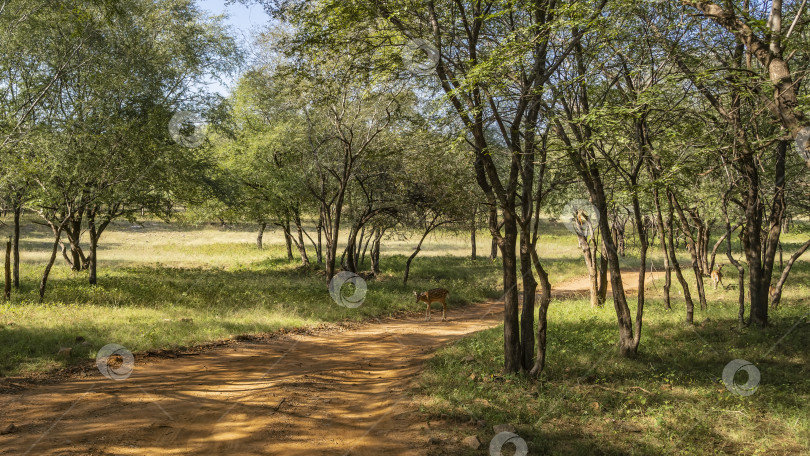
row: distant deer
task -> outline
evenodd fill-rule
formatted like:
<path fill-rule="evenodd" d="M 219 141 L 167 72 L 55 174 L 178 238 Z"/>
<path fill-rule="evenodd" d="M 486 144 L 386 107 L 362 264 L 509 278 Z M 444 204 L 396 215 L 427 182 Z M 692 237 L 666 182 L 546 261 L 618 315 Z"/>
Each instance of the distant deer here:
<path fill-rule="evenodd" d="M 725 286 L 722 282 L 722 278 L 723 276 L 721 271 L 724 266 L 725 265 L 720 265 L 716 270 L 712 271 L 711 276 L 712 281 L 713 281 L 715 291 L 717 289 L 718 283 L 723 285 L 723 286 L 725 290 Z"/>
<path fill-rule="evenodd" d="M 449 295 L 449 290 L 442 288 L 435 288 L 421 293 L 413 292 L 416 299 L 416 303 L 423 302 L 427 303 L 426 316 L 426 321 L 431 320 L 431 302 L 440 302 L 442 305 L 442 321 L 446 321 L 446 300 Z"/>

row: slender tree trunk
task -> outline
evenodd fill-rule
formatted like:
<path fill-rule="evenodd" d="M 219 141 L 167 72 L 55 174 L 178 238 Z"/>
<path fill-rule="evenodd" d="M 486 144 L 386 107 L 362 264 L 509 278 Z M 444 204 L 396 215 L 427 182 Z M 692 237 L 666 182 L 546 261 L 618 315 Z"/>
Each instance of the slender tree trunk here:
<path fill-rule="evenodd" d="M 316 254 L 317 260 L 319 264 L 324 264 L 323 251 L 322 237 L 323 231 L 323 215 L 319 215 L 319 220 L 317 228 L 317 237 Z"/>
<path fill-rule="evenodd" d="M 669 195 L 681 223 L 682 230 L 687 238 L 687 249 L 690 254 L 692 268 L 696 278 L 696 283 L 700 302 L 701 310 L 705 310 L 707 306 L 704 287 L 703 276 L 700 270 L 700 262 L 698 248 L 696 241 L 689 226 L 683 210 L 674 194 L 675 193 L 669 192 Z"/>
<path fill-rule="evenodd" d="M 470 234 L 471 246 L 471 260 L 475 261 L 477 259 L 476 246 L 476 232 L 477 228 L 476 219 L 476 210 L 473 210 L 471 228 Z"/>
<path fill-rule="evenodd" d="M 375 277 L 379 276 L 380 272 L 380 255 L 381 239 L 384 233 L 384 229 L 378 228 L 375 234 L 372 242 L 372 246 L 370 255 L 371 265 L 371 270 Z"/>
<path fill-rule="evenodd" d="M 671 270 L 669 254 L 667 247 L 666 234 L 666 225 L 665 227 L 660 204 L 659 193 L 657 188 L 653 188 L 653 194 L 656 210 L 656 220 L 659 227 L 660 235 L 660 241 L 664 258 L 665 282 L 664 287 L 665 309 L 671 310 L 671 298 L 670 294 L 671 284 Z"/>
<path fill-rule="evenodd" d="M 537 333 L 537 344 L 534 365 L 530 371 L 530 375 L 537 378 L 544 369 L 545 364 L 547 341 L 547 314 L 551 299 L 551 285 L 547 273 L 542 266 L 539 260 L 536 249 L 532 248 L 530 252 L 532 260 L 539 277 L 541 289 L 540 303 L 538 315 Z"/>
<path fill-rule="evenodd" d="M 15 289 L 19 289 L 20 281 L 20 254 L 19 250 L 20 236 L 20 221 L 22 209 L 22 205 L 15 205 L 14 210 L 14 222 L 12 243 L 13 263 L 13 270 L 12 274 L 13 278 L 13 286 Z"/>
<path fill-rule="evenodd" d="M 774 309 L 778 308 L 780 301 L 783 287 L 789 275 L 791 269 L 795 261 L 802 255 L 803 255 L 810 245 L 810 240 L 808 240 L 791 256 L 782 272 L 782 273 L 776 285 L 775 284 L 771 305 Z"/>
<path fill-rule="evenodd" d="M 694 305 L 689 290 L 688 282 L 685 279 L 679 263 L 674 245 L 674 211 L 672 202 L 668 197 L 668 210 L 667 229 L 669 253 L 670 260 L 678 280 L 681 285 L 683 291 L 686 304 L 686 323 L 693 324 Z"/>
<path fill-rule="evenodd" d="M 296 212 L 294 215 L 294 222 L 296 226 L 297 232 L 298 241 L 296 243 L 297 248 L 298 248 L 302 266 L 306 267 L 310 265 L 310 263 L 306 249 L 306 245 L 304 241 L 303 230 L 301 219 L 299 213 Z"/>
<path fill-rule="evenodd" d="M 785 188 L 785 162 L 788 145 L 788 141 L 780 141 L 777 150 L 777 157 L 775 169 L 775 193 L 772 202 L 768 223 L 768 229 L 767 236 L 764 243 L 763 266 L 763 276 L 761 280 L 764 298 L 766 302 L 770 294 L 769 292 L 773 278 L 775 258 L 778 251 L 780 243 L 781 227 L 786 209 Z M 781 295 L 781 285 L 785 283 L 780 280 L 777 284 L 778 291 Z M 783 269 L 782 275 L 786 280 L 787 276 Z M 766 315 L 766 325 L 767 323 L 767 313 Z"/>
<path fill-rule="evenodd" d="M 604 251 L 604 248 L 600 248 L 599 265 L 599 273 L 598 290 L 597 290 L 599 306 L 601 306 L 605 304 L 607 296 L 608 270 L 608 263 L 607 258 Z M 594 251 L 596 251 L 597 246 L 594 246 Z"/>
<path fill-rule="evenodd" d="M 261 222 L 259 226 L 259 229 L 256 242 L 256 245 L 259 250 L 263 250 L 263 237 L 267 224 L 266 222 Z"/>
<path fill-rule="evenodd" d="M 738 320 L 741 328 L 745 323 L 744 315 L 745 311 L 745 270 L 743 265 L 734 258 L 731 246 L 731 234 L 736 228 L 731 227 L 727 212 L 727 199 L 724 199 L 722 208 L 725 220 L 726 232 L 725 242 L 726 246 L 726 255 L 729 262 L 738 270 L 738 305 L 739 309 L 738 314 Z"/>
<path fill-rule="evenodd" d="M 287 257 L 288 261 L 292 261 L 294 258 L 292 250 L 293 239 L 290 230 L 290 224 L 288 219 L 284 225 L 284 229 L 285 241 Z"/>
<path fill-rule="evenodd" d="M 368 247 L 372 240 L 375 232 L 375 228 L 372 228 L 371 232 L 367 238 L 363 247 L 361 256 L 360 257 L 360 268 L 364 264 Z"/>
<path fill-rule="evenodd" d="M 348 235 L 346 248 L 343 255 L 343 268 L 354 273 L 357 273 L 357 264 L 355 256 L 358 232 L 359 228 L 356 226 L 352 226 Z"/>
<path fill-rule="evenodd" d="M 499 231 L 503 224 L 499 224 L 497 215 L 497 211 L 493 205 L 490 209 L 490 216 L 489 214 L 490 221 L 489 223 L 490 227 L 496 227 Z M 493 261 L 498 258 L 498 254 L 499 248 L 497 240 L 495 236 L 493 236 L 491 242 L 490 256 L 490 260 Z"/>
<path fill-rule="evenodd" d="M 95 219 L 95 212 L 88 209 L 87 221 L 88 221 L 90 249 L 90 253 L 87 259 L 89 273 L 88 276 L 88 283 L 94 286 L 97 282 L 97 247 L 100 234 L 97 230 Z"/>
<path fill-rule="evenodd" d="M 10 236 L 6 244 L 5 254 L 4 271 L 5 284 L 4 291 L 4 297 L 6 301 L 10 300 L 11 296 L 12 283 L 11 272 L 11 262 L 12 240 Z"/>
<path fill-rule="evenodd" d="M 641 215 L 640 203 L 637 195 L 634 191 L 632 199 L 640 247 L 640 260 L 637 299 L 637 310 L 634 330 L 633 349 L 636 352 L 640 343 L 642 328 L 643 312 L 645 301 L 646 277 L 646 265 L 648 245 L 647 237 Z M 634 179 L 631 184 L 635 190 L 639 189 L 637 183 Z"/>
<path fill-rule="evenodd" d="M 728 231 L 722 234 L 713 247 L 711 252 L 709 264 L 707 270 L 710 274 L 715 269 L 716 259 L 716 255 L 719 248 L 725 241 L 730 234 Z M 729 231 L 732 233 L 742 224 L 738 224 Z"/>
<path fill-rule="evenodd" d="M 359 270 L 362 266 L 362 261 L 360 260 L 363 243 L 366 233 L 366 227 L 364 224 L 361 230 L 359 238 L 357 242 L 356 248 L 354 254 L 356 266 Z"/>
<path fill-rule="evenodd" d="M 435 227 L 432 222 L 426 227 L 426 228 L 423 234 L 415 248 L 413 253 L 410 255 L 406 261 L 405 271 L 404 272 L 403 285 L 407 285 L 407 283 L 409 276 L 410 267 L 413 260 L 418 254 L 424 241 L 427 236 Z"/>
<path fill-rule="evenodd" d="M 598 295 L 598 284 L 599 278 L 596 264 L 595 263 L 595 256 L 592 251 L 590 243 L 586 237 L 578 233 L 577 234 L 578 242 L 584 258 L 589 277 L 590 300 L 592 309 L 600 306 L 600 303 Z"/>
<path fill-rule="evenodd" d="M 40 302 L 43 301 L 46 289 L 48 277 L 55 261 L 57 254 L 59 245 L 61 244 L 60 240 L 61 236 L 61 229 L 53 228 L 54 234 L 54 240 L 51 255 L 43 273 L 42 278 L 40 282 L 39 293 Z"/>
<path fill-rule="evenodd" d="M 336 273 L 336 257 L 338 245 L 339 233 L 345 189 L 340 188 L 334 207 L 335 212 L 334 216 L 331 220 L 327 219 L 326 222 L 330 224 L 326 233 L 326 246 L 327 250 L 326 261 L 326 270 L 327 284 Z M 323 210 L 328 211 L 328 206 Z"/>

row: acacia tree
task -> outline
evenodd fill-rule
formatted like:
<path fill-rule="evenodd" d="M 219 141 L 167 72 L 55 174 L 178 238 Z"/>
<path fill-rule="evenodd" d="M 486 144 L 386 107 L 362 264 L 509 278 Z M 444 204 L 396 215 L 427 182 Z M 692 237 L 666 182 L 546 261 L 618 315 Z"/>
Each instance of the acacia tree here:
<path fill-rule="evenodd" d="M 797 39 L 807 22 L 798 20 L 806 4 L 792 5 L 793 21 L 782 21 L 788 5 L 775 0 L 766 11 L 748 3 L 719 5 L 714 3 L 684 0 L 677 2 L 698 13 L 698 20 L 685 20 L 692 27 L 706 26 L 716 33 L 717 39 L 705 44 L 702 35 L 694 34 L 686 36 L 696 45 L 690 46 L 682 39 L 671 39 L 673 55 L 680 69 L 691 81 L 726 128 L 733 148 L 720 150 L 725 155 L 723 171 L 736 174 L 739 178 L 732 178 L 730 184 L 737 189 L 739 198 L 728 198 L 743 210 L 745 221 L 741 236 L 748 267 L 751 324 L 765 327 L 768 323 L 768 296 L 786 208 L 785 189 L 785 172 L 787 161 L 787 140 L 796 138 L 810 124 L 798 99 L 803 86 L 794 65 L 807 63 L 807 47 Z M 761 198 L 764 184 L 760 170 L 768 162 L 774 171 L 771 203 L 767 209 Z M 714 67 L 717 77 L 709 80 L 703 76 L 703 65 Z M 764 134 L 755 136 L 750 131 L 752 121 L 759 122 Z M 727 50 L 722 58 L 714 50 L 721 46 Z M 760 154 L 768 149 L 772 155 L 767 161 Z M 797 57 L 794 61 L 784 55 L 786 50 Z M 770 116 L 769 122 L 763 122 L 761 112 Z"/>
<path fill-rule="evenodd" d="M 34 151 L 31 179 L 39 187 L 33 204 L 54 234 L 54 254 L 46 267 L 39 291 L 42 298 L 55 254 L 65 233 L 71 249 L 61 248 L 74 270 L 89 269 L 90 284 L 96 281 L 97 248 L 101 235 L 114 218 L 135 214 L 136 210 L 154 205 L 171 195 L 171 187 L 199 172 L 197 153 L 173 143 L 168 128 L 172 114 L 167 105 L 176 103 L 179 98 L 192 99 L 191 86 L 209 70 L 226 70 L 231 64 L 225 59 L 236 56 L 233 44 L 217 21 L 208 21 L 188 0 L 168 4 L 147 0 L 130 0 L 120 7 L 92 2 L 77 2 L 78 19 L 55 25 L 63 35 L 76 35 L 85 45 L 74 53 L 81 64 L 61 71 L 56 86 L 38 106 L 36 125 L 43 147 Z M 80 245 L 85 220 L 90 237 L 90 255 L 85 255 Z M 72 46 L 69 40 L 61 46 Z"/>
<path fill-rule="evenodd" d="M 452 147 L 445 138 L 434 138 L 430 135 L 422 141 L 410 139 L 413 145 L 402 159 L 405 164 L 403 184 L 404 202 L 407 208 L 406 219 L 406 226 L 417 227 L 421 234 L 412 254 L 407 259 L 402 284 L 407 284 L 411 264 L 419 253 L 425 240 L 430 233 L 443 226 L 463 223 L 478 203 L 474 190 L 469 188 L 472 180 L 468 168 L 460 166 L 456 158 L 460 152 Z"/>
<path fill-rule="evenodd" d="M 414 84 L 424 87 L 437 88 L 462 125 L 465 137 L 475 152 L 476 181 L 486 196 L 488 207 L 499 210 L 502 225 L 490 215 L 490 231 L 503 255 L 505 315 L 504 343 L 506 372 L 526 371 L 538 376 L 545 363 L 545 317 L 550 298 L 550 283 L 536 251 L 539 224 L 535 223 L 548 187 L 546 153 L 542 136 L 537 133 L 540 122 L 540 100 L 543 86 L 571 48 L 549 46 L 553 36 L 558 33 L 566 41 L 571 35 L 570 23 L 586 22 L 597 14 L 604 3 L 597 4 L 593 13 L 563 17 L 563 5 L 547 1 L 485 2 L 427 1 L 415 11 L 410 2 L 394 0 L 375 2 L 322 1 L 304 6 L 298 2 L 268 3 L 271 13 L 293 20 L 301 31 L 301 44 L 323 39 L 342 49 L 359 40 L 360 31 L 373 31 L 365 41 L 369 55 L 381 47 L 403 45 L 407 39 L 429 44 L 429 54 L 437 59 L 431 70 L 439 85 L 423 77 L 411 78 Z M 534 319 L 537 277 L 542 288 L 537 338 L 540 342 L 535 350 Z M 523 311 L 518 307 L 518 246 L 523 290 Z M 571 41 L 577 41 L 583 32 L 576 30 Z M 516 40 L 516 35 L 530 38 Z"/>

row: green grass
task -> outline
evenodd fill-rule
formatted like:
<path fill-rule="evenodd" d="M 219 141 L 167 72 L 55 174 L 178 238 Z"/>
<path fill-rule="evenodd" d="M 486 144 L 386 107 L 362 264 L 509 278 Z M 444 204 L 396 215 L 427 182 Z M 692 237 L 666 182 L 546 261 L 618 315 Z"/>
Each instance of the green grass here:
<path fill-rule="evenodd" d="M 673 284 L 673 311 L 663 310 L 661 274 L 653 287 L 649 286 L 639 355 L 632 360 L 619 357 L 615 346 L 618 338 L 615 312 L 610 302 L 600 309 L 592 309 L 587 300 L 553 300 L 548 317 L 547 365 L 540 382 L 501 373 L 503 365 L 503 327 L 477 333 L 439 351 L 429 363 L 415 392 L 423 410 L 433 419 L 444 419 L 459 425 L 452 431 L 457 439 L 476 433 L 485 447 L 494 435 L 492 424 L 512 424 L 529 446 L 530 454 L 576 455 L 665 454 L 806 454 L 810 445 L 810 336 L 810 262 L 797 261 L 779 310 L 770 312 L 771 326 L 763 330 L 738 327 L 735 277 L 725 282 L 732 284 L 728 289 L 707 289 L 708 310 L 700 311 L 696 300 L 695 326 L 685 325 L 685 309 L 679 285 Z M 721 379 L 724 366 L 735 358 L 752 362 L 761 372 L 760 386 L 752 396 L 744 397 L 730 393 Z M 807 235 L 796 230 L 785 238 L 785 260 Z M 487 421 L 482 429 L 461 423 Z M 477 454 L 458 447 L 451 454 Z M 739 373 L 735 382 L 746 383 L 746 373 Z M 629 301 L 635 319 L 635 299 Z"/>
<path fill-rule="evenodd" d="M 501 276 L 499 264 L 483 259 L 474 262 L 461 256 L 439 255 L 427 245 L 429 254 L 414 261 L 408 286 L 401 283 L 406 258 L 402 254 L 388 253 L 381 260 L 382 276 L 368 281 L 368 292 L 362 306 L 355 309 L 339 306 L 330 298 L 323 273 L 313 268 L 301 268 L 297 260 L 289 262 L 280 235 L 267 233 L 264 250 L 259 250 L 250 242 L 255 233 L 243 229 L 225 230 L 209 227 L 193 228 L 155 223 L 136 231 L 127 224 L 117 224 L 102 241 L 98 286 L 87 285 L 87 272 L 70 272 L 60 256 L 50 278 L 45 302 L 38 303 L 38 282 L 45 259 L 41 250 L 47 248 L 48 232 L 27 224 L 22 244 L 22 286 L 9 303 L 0 303 L 0 375 L 15 375 L 46 371 L 92 359 L 98 349 L 109 343 L 120 344 L 135 352 L 194 345 L 244 334 L 262 333 L 328 322 L 365 319 L 405 310 L 414 311 L 423 309 L 413 303 L 412 290 L 442 286 L 452 290 L 450 307 L 497 297 Z M 462 238 L 445 235 L 444 243 L 468 254 Z M 71 347 L 74 351 L 69 359 L 56 356 L 60 347 Z M 88 344 L 76 343 L 80 335 Z M 408 244 L 402 240 L 398 249 Z"/>
<path fill-rule="evenodd" d="M 459 438 L 476 432 L 486 448 L 495 424 L 513 424 L 535 454 L 802 454 L 810 443 L 810 371 L 806 347 L 810 344 L 810 327 L 806 320 L 794 327 L 810 310 L 810 262 L 798 260 L 779 310 L 771 313 L 772 326 L 764 330 L 737 327 L 736 284 L 726 268 L 728 289 L 707 290 L 708 311 L 695 310 L 696 326 L 686 326 L 680 286 L 673 284 L 673 311 L 663 310 L 661 260 L 657 245 L 650 252 L 658 281 L 649 288 L 640 353 L 634 360 L 616 357 L 616 318 L 610 301 L 602 309 L 591 309 L 587 300 L 552 301 L 549 317 L 547 367 L 540 382 L 500 374 L 503 363 L 502 327 L 478 333 L 442 350 L 430 361 L 417 389 L 419 402 L 429 416 L 450 419 Z M 253 227 L 189 226 L 148 222 L 145 229 L 133 229 L 126 223 L 114 224 L 102 240 L 98 286 L 87 286 L 85 272 L 72 273 L 59 257 L 44 304 L 37 303 L 37 286 L 50 241 L 46 230 L 26 222 L 22 245 L 22 287 L 9 303 L 0 304 L 0 373 L 7 375 L 31 374 L 91 360 L 101 346 L 115 342 L 137 352 L 198 344 L 240 335 L 328 322 L 365 319 L 405 310 L 422 311 L 413 303 L 412 290 L 443 286 L 452 290 L 450 306 L 501 297 L 501 265 L 483 258 L 470 262 L 468 234 L 442 230 L 429 237 L 412 267 L 409 286 L 400 284 L 406 256 L 415 243 L 412 237 L 389 239 L 384 243 L 381 278 L 369 281 L 365 304 L 354 310 L 336 305 L 328 294 L 323 273 L 288 261 L 278 232 L 266 233 L 264 250 L 255 249 Z M 586 273 L 575 239 L 559 224 L 546 226 L 538 248 L 553 285 Z M 737 357 L 755 363 L 762 375 L 761 385 L 754 395 L 745 398 L 729 393 L 720 379 L 724 365 Z M 798 226 L 784 237 L 785 260 L 807 237 L 808 226 Z M 489 254 L 488 233 L 480 232 L 478 255 Z M 622 265 L 633 269 L 639 262 L 631 245 Z M 71 359 L 56 357 L 60 347 L 74 347 Z M 688 278 L 692 275 L 686 252 L 678 252 Z M 464 425 L 471 419 L 488 421 L 485 429 Z M 89 344 L 76 344 L 76 336 L 83 336 Z"/>

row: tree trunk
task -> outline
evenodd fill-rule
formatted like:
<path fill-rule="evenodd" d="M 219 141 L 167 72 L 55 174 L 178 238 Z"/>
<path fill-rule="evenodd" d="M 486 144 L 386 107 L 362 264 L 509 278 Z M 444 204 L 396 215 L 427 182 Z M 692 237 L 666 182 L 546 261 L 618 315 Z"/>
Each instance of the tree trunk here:
<path fill-rule="evenodd" d="M 810 246 L 810 240 L 808 240 L 791 256 L 782 272 L 780 278 L 774 288 L 774 291 L 771 303 L 772 308 L 778 308 L 781 298 L 782 290 L 794 263 Z"/>
<path fill-rule="evenodd" d="M 476 246 L 476 232 L 477 228 L 476 219 L 476 210 L 473 210 L 472 219 L 471 229 L 470 233 L 471 247 L 471 260 L 475 261 L 477 259 Z"/>
<path fill-rule="evenodd" d="M 739 309 L 738 314 L 738 320 L 741 328 L 745 323 L 744 317 L 745 309 L 745 270 L 743 265 L 734 258 L 731 246 L 731 234 L 736 228 L 732 229 L 727 212 L 727 195 L 724 199 L 722 208 L 725 220 L 726 232 L 725 240 L 726 246 L 726 253 L 728 261 L 738 270 L 738 287 L 739 291 L 738 296 L 738 305 Z"/>
<path fill-rule="evenodd" d="M 672 266 L 676 274 L 678 280 L 681 285 L 683 291 L 686 304 L 686 322 L 692 325 L 693 321 L 694 307 L 688 284 L 683 275 L 676 253 L 674 245 L 674 211 L 671 199 L 667 198 L 668 204 L 667 234 L 668 238 L 669 255 Z"/>
<path fill-rule="evenodd" d="M 356 225 L 352 227 L 347 238 L 347 244 L 343 254 L 343 260 L 342 265 L 344 269 L 357 274 L 357 262 L 355 256 L 357 237 L 359 229 Z"/>
<path fill-rule="evenodd" d="M 681 228 L 687 238 L 687 249 L 690 254 L 692 268 L 695 275 L 701 310 L 706 310 L 707 305 L 705 296 L 705 292 L 703 279 L 703 275 L 700 270 L 700 263 L 698 245 L 686 218 L 683 210 L 673 192 L 668 192 L 671 199 L 681 224 Z"/>
<path fill-rule="evenodd" d="M 538 316 L 537 335 L 537 345 L 534 365 L 530 371 L 530 375 L 537 378 L 544 369 L 545 364 L 547 341 L 547 314 L 551 299 L 551 286 L 547 273 L 542 266 L 537 255 L 536 249 L 531 249 L 530 253 L 532 258 L 533 263 L 540 279 L 541 292 Z"/>
<path fill-rule="evenodd" d="M 646 272 L 647 251 L 649 247 L 645 230 L 642 219 L 639 200 L 637 195 L 638 185 L 634 178 L 631 182 L 634 192 L 632 197 L 633 207 L 638 233 L 637 232 L 640 245 L 640 260 L 637 299 L 637 310 L 634 330 L 633 349 L 636 352 L 640 343 L 643 317 L 643 310 L 645 302 Z"/>
<path fill-rule="evenodd" d="M 301 260 L 301 265 L 305 267 L 309 266 L 310 264 L 303 235 L 303 228 L 300 216 L 300 214 L 296 211 L 293 216 L 293 220 L 296 226 L 297 232 L 298 241 L 296 243 L 299 253 Z"/>
<path fill-rule="evenodd" d="M 741 238 L 748 265 L 749 290 L 750 302 L 750 318 L 749 323 L 761 327 L 767 326 L 768 322 L 767 288 L 762 286 L 763 269 L 762 264 L 762 206 L 759 196 L 760 183 L 757 165 L 753 154 L 746 154 L 739 160 L 740 166 L 746 178 L 748 188 L 744 195 L 745 205 L 744 209 L 746 222 Z"/>
<path fill-rule="evenodd" d="M 605 305 L 607 293 L 608 273 L 608 263 L 607 258 L 604 252 L 604 248 L 600 248 L 599 267 L 598 295 L 599 306 Z"/>
<path fill-rule="evenodd" d="M 294 258 L 292 250 L 293 239 L 290 230 L 290 222 L 286 220 L 284 228 L 285 242 L 287 257 L 288 261 L 292 261 Z"/>
<path fill-rule="evenodd" d="M 502 214 L 504 221 L 504 232 L 500 246 L 503 264 L 504 310 L 504 373 L 519 373 L 522 367 L 522 359 L 520 339 L 518 289 L 516 246 L 517 238 L 517 231 L 516 222 L 510 211 L 515 209 L 511 208 L 508 210 L 504 210 Z"/>
<path fill-rule="evenodd" d="M 371 270 L 375 277 L 379 276 L 380 272 L 380 255 L 381 239 L 385 230 L 381 228 L 377 228 L 377 232 L 375 233 L 374 238 L 372 242 L 372 246 L 370 255 L 371 265 Z"/>
<path fill-rule="evenodd" d="M 11 274 L 11 260 L 12 240 L 10 236 L 6 244 L 5 254 L 4 271 L 5 284 L 4 291 L 4 297 L 6 301 L 10 300 L 11 296 L 12 283 Z"/>
<path fill-rule="evenodd" d="M 51 270 L 56 258 L 58 250 L 59 245 L 61 244 L 60 240 L 61 236 L 61 229 L 53 228 L 54 234 L 54 240 L 51 255 L 43 273 L 39 289 L 39 299 L 41 303 L 43 301 L 46 289 L 47 283 L 48 278 Z"/>
<path fill-rule="evenodd" d="M 520 267 L 523 289 L 523 300 L 520 321 L 520 330 L 522 365 L 522 370 L 529 372 L 532 370 L 536 361 L 535 354 L 534 314 L 537 285 L 532 269 L 532 260 L 530 250 L 534 249 L 531 243 L 531 238 L 527 235 L 522 234 L 520 237 Z M 531 210 L 531 200 L 526 198 L 526 202 Z"/>
<path fill-rule="evenodd" d="M 498 221 L 497 212 L 494 206 L 491 206 L 490 213 L 490 221 L 489 223 L 490 227 L 495 226 L 499 231 L 502 226 Z M 491 241 L 490 260 L 493 261 L 498 258 L 498 252 L 499 248 L 497 240 L 495 236 L 493 236 Z"/>
<path fill-rule="evenodd" d="M 87 258 L 89 273 L 88 281 L 90 285 L 95 285 L 97 282 L 97 251 L 98 241 L 100 234 L 97 230 L 95 222 L 95 213 L 88 210 L 87 221 L 88 221 L 90 248 L 90 256 Z"/>
<path fill-rule="evenodd" d="M 14 222 L 12 243 L 13 263 L 13 270 L 12 274 L 13 278 L 13 286 L 15 289 L 19 289 L 20 281 L 20 257 L 19 253 L 20 233 L 20 221 L 22 209 L 21 205 L 15 205 L 14 210 Z"/>
<path fill-rule="evenodd" d="M 660 204 L 659 193 L 657 188 L 653 188 L 653 194 L 656 211 L 656 221 L 659 227 L 660 235 L 660 241 L 664 258 L 665 282 L 664 287 L 665 309 L 671 310 L 671 298 L 670 294 L 671 286 L 671 271 L 669 253 L 667 247 L 666 234 L 666 225 L 665 227 Z"/>
<path fill-rule="evenodd" d="M 407 283 L 409 276 L 410 267 L 413 260 L 418 254 L 421 250 L 421 246 L 427 236 L 435 227 L 432 222 L 426 227 L 426 228 L 423 234 L 415 248 L 413 253 L 407 259 L 405 268 L 403 281 L 403 285 L 407 285 Z"/>
<path fill-rule="evenodd" d="M 69 258 L 67 250 L 63 250 L 63 255 L 72 271 L 79 271 L 87 268 L 86 258 L 82 250 L 80 244 L 82 219 L 84 211 L 77 211 L 69 220 L 63 229 L 66 235 L 70 249 Z"/>
<path fill-rule="evenodd" d="M 263 250 L 263 237 L 267 224 L 266 222 L 262 222 L 259 227 L 258 235 L 257 236 L 256 245 L 259 250 Z"/>
<path fill-rule="evenodd" d="M 591 245 L 587 237 L 577 233 L 578 242 L 584 258 L 589 277 L 590 300 L 592 309 L 600 306 L 600 303 L 598 295 L 599 279 L 597 268 L 595 261 L 595 255 L 591 248 Z"/>
<path fill-rule="evenodd" d="M 622 281 L 618 250 L 612 239 L 607 217 L 601 216 L 599 220 L 602 236 L 602 240 L 610 270 L 610 281 L 613 293 L 614 308 L 617 316 L 619 336 L 619 352 L 621 356 L 631 356 L 635 354 L 637 348 L 634 344 L 633 330 L 629 307 L 627 303 Z M 604 193 L 597 190 L 593 196 L 597 207 L 601 214 L 606 214 L 606 203 L 604 197 Z"/>
<path fill-rule="evenodd" d="M 372 229 L 370 234 L 369 235 L 366 239 L 365 244 L 363 247 L 361 256 L 360 257 L 360 265 L 361 269 L 365 261 L 367 250 L 368 252 L 368 247 L 372 240 L 374 233 L 374 229 Z"/>
<path fill-rule="evenodd" d="M 317 228 L 317 234 L 316 257 L 319 264 L 324 264 L 323 251 L 322 239 L 323 229 L 323 219 L 321 214 L 319 217 L 319 222 Z"/>

